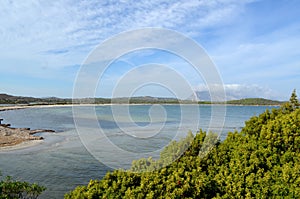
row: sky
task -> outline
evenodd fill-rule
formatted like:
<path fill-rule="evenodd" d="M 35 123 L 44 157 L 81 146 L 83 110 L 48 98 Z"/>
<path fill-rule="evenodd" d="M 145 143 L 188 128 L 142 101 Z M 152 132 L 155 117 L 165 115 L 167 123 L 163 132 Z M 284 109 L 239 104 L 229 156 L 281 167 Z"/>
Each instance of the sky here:
<path fill-rule="evenodd" d="M 191 39 L 200 45 L 215 65 L 223 84 L 213 86 L 225 88 L 227 93 L 238 93 L 240 97 L 260 97 L 279 100 L 287 100 L 294 89 L 300 90 L 300 2 L 296 0 L 173 0 L 166 1 L 158 0 L 145 1 L 123 0 L 101 0 L 96 1 L 76 0 L 63 0 L 45 1 L 31 0 L 23 1 L 1 0 L 0 6 L 0 92 L 20 96 L 48 97 L 52 96 L 72 98 L 75 84 L 80 71 L 95 49 L 105 41 L 125 31 L 131 31 L 143 28 L 163 28 L 177 32 Z M 184 97 L 171 90 L 167 85 L 177 85 L 181 90 L 185 90 L 176 78 L 183 78 L 194 91 L 206 91 L 209 87 L 204 77 L 196 73 L 191 64 L 177 55 L 158 49 L 141 49 L 134 52 L 127 53 L 113 61 L 102 76 L 94 76 L 99 80 L 93 95 L 97 97 L 125 96 L 142 95 L 170 97 Z M 140 84 L 133 92 L 127 92 L 133 82 Z M 144 84 L 140 81 L 153 77 L 152 83 Z M 169 83 L 163 85 L 155 82 L 160 78 Z M 114 94 L 114 90 L 117 86 L 122 92 Z M 133 34 L 128 41 L 136 39 Z M 188 49 L 189 45 L 182 48 Z M 90 70 L 91 76 L 94 71 Z"/>

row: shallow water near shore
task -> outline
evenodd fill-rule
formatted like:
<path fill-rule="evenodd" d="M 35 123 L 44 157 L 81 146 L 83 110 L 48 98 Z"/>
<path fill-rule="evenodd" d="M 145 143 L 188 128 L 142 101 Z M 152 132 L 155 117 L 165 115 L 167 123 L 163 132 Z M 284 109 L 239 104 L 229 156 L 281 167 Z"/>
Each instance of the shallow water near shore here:
<path fill-rule="evenodd" d="M 19 180 L 24 180 L 32 182 L 36 182 L 47 187 L 47 189 L 39 198 L 62 198 L 65 193 L 70 191 L 79 185 L 84 185 L 88 183 L 90 179 L 100 179 L 104 176 L 106 172 L 112 169 L 99 161 L 92 156 L 82 143 L 76 130 L 73 118 L 72 107 L 52 107 L 50 108 L 32 108 L 0 112 L 0 118 L 4 118 L 4 122 L 12 124 L 13 127 L 29 127 L 32 129 L 53 129 L 57 133 L 44 133 L 38 134 L 45 138 L 43 142 L 31 147 L 20 149 L 22 150 L 0 151 L 0 169 L 3 175 L 10 175 Z M 199 129 L 192 129 L 198 127 L 207 130 L 211 116 L 211 107 L 207 106 L 187 105 L 188 106 L 170 105 L 162 105 L 166 114 L 165 118 L 160 114 L 149 114 L 151 111 L 151 105 L 130 105 L 130 114 L 132 122 L 120 112 L 117 117 L 113 117 L 111 106 L 98 106 L 95 108 L 97 119 L 99 126 L 112 143 L 125 150 L 141 151 L 145 153 L 161 149 L 173 139 L 178 139 L 185 136 L 188 130 L 195 132 Z M 266 106 L 227 106 L 224 126 L 215 126 L 211 129 L 217 129 L 223 127 L 220 139 L 225 139 L 227 131 L 240 130 L 244 125 L 244 121 L 250 118 L 251 116 L 260 114 L 268 108 L 274 108 Z M 117 153 L 112 155 L 105 162 L 111 162 L 124 168 L 130 167 L 130 161 L 126 161 Z M 86 126 L 86 133 L 92 133 L 94 127 L 89 125 L 95 118 L 88 114 L 79 116 Z M 192 113 L 189 118 L 188 113 L 195 109 L 199 109 L 200 119 L 196 126 Z M 148 136 L 154 136 L 153 132 L 159 131 L 163 132 L 155 135 L 151 141 L 139 139 L 140 143 L 133 137 Z M 181 110 L 184 109 L 187 114 L 185 119 L 181 120 Z M 101 153 L 105 153 L 105 146 L 97 146 Z M 176 132 L 178 137 L 173 137 Z"/>

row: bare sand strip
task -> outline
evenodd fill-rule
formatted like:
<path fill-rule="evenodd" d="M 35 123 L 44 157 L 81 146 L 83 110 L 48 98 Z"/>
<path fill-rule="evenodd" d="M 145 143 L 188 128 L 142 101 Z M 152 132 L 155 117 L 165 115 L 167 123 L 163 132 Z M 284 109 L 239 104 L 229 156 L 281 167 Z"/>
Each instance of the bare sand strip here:
<path fill-rule="evenodd" d="M 28 141 L 24 141 L 16 145 L 10 146 L 0 146 L 0 152 L 7 152 L 17 150 L 24 149 L 26 148 L 35 146 L 43 143 L 45 141 L 41 140 L 32 140 Z"/>
<path fill-rule="evenodd" d="M 87 106 L 91 107 L 102 106 L 130 106 L 147 105 L 160 105 L 158 104 L 154 104 L 148 103 L 150 104 L 144 103 L 131 104 L 125 103 L 109 103 L 105 104 L 61 104 L 37 105 L 26 105 L 8 106 L 1 106 L 1 103 L 0 106 L 0 111 L 5 111 L 21 109 L 30 108 L 43 108 L 68 107 L 87 107 Z M 165 105 L 175 105 L 173 104 L 162 104 Z M 181 105 L 191 105 L 189 104 L 178 104 Z"/>
<path fill-rule="evenodd" d="M 1 103 L 0 106 L 0 111 L 4 111 L 15 110 L 29 108 L 45 108 L 58 107 L 62 107 L 85 106 L 102 106 L 119 105 L 124 105 L 122 104 L 61 104 L 45 105 L 25 105 L 9 106 L 1 106 Z M 137 105 L 139 104 L 135 104 L 133 105 Z M 128 103 L 127 105 L 129 105 Z"/>
<path fill-rule="evenodd" d="M 14 110 L 27 108 L 30 106 L 1 106 L 0 104 L 0 111 L 3 111 Z"/>

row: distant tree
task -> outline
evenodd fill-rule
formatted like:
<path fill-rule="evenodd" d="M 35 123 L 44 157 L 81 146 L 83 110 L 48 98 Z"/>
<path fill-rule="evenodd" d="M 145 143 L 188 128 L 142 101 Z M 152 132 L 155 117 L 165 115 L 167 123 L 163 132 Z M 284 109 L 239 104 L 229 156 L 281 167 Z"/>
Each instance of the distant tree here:
<path fill-rule="evenodd" d="M 299 105 L 299 103 L 298 98 L 296 93 L 296 89 L 294 89 L 292 93 L 290 98 L 290 102 L 293 108 L 294 109 L 298 107 Z"/>

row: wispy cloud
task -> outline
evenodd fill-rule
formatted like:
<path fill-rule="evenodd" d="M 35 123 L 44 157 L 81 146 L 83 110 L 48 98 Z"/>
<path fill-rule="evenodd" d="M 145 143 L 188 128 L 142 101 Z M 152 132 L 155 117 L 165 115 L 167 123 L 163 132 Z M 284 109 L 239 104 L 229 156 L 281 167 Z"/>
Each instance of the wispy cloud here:
<path fill-rule="evenodd" d="M 70 51 L 66 49 L 56 49 L 54 50 L 50 50 L 43 52 L 46 54 L 64 54 Z"/>
<path fill-rule="evenodd" d="M 0 3 L 1 10 L 0 15 L 0 35 L 3 42 L 1 50 L 8 49 L 16 49 L 13 51 L 4 51 L 6 55 L 26 56 L 42 52 L 59 52 L 63 49 L 69 49 L 69 56 L 75 57 L 77 51 L 83 51 L 86 53 L 100 42 L 114 34 L 127 30 L 144 27 L 161 27 L 175 29 L 184 33 L 192 32 L 199 28 L 210 27 L 226 21 L 237 11 L 237 7 L 242 5 L 233 1 L 201 1 L 197 0 L 187 1 L 170 1 L 166 2 L 161 0 L 147 1 L 49 1 L 28 1 L 24 2 L 6 1 L 5 0 Z M 81 54 L 80 58 L 84 59 L 84 54 Z"/>
<path fill-rule="evenodd" d="M 175 0 L 165 1 L 161 0 L 141 1 L 128 0 L 112 1 L 77 1 L 73 0 L 39 1 L 32 0 L 22 1 L 16 1 L 2 0 L 0 4 L 0 55 L 1 85 L 5 84 L 2 76 L 10 74 L 36 78 L 37 77 L 55 80 L 67 76 L 68 81 L 74 76 L 75 70 L 71 66 L 79 66 L 94 48 L 106 39 L 123 31 L 147 27 L 162 27 L 178 31 L 191 37 L 204 46 L 217 65 L 226 84 L 257 85 L 275 90 L 286 96 L 292 87 L 300 88 L 294 85 L 300 85 L 299 78 L 300 74 L 298 58 L 300 54 L 299 47 L 300 43 L 299 36 L 300 30 L 299 11 L 299 4 L 295 1 L 276 2 L 268 0 L 263 1 L 257 0 L 196 0 L 182 1 Z M 182 69 L 187 78 L 190 71 Z M 169 60 L 171 65 L 175 60 Z M 30 85 L 34 87 L 34 82 Z"/>

